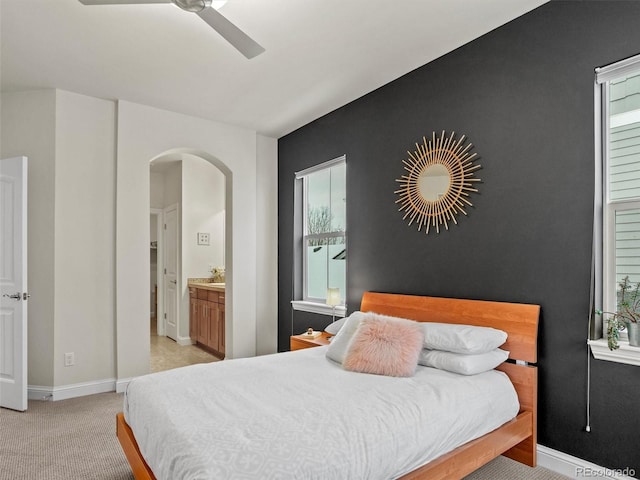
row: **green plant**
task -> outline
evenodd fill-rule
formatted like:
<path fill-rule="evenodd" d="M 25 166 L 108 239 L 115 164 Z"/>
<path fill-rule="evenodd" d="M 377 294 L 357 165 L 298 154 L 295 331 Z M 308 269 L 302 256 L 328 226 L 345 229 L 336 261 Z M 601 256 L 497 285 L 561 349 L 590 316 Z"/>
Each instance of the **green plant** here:
<path fill-rule="evenodd" d="M 619 348 L 619 340 L 620 332 L 626 328 L 628 323 L 640 323 L 640 282 L 634 286 L 630 281 L 628 276 L 625 276 L 623 280 L 618 284 L 619 288 L 617 292 L 617 310 L 615 313 L 596 310 L 597 314 L 602 315 L 606 314 L 611 316 L 608 321 L 607 326 L 607 336 L 608 346 L 611 351 Z"/>
<path fill-rule="evenodd" d="M 607 336 L 608 348 L 611 350 L 615 350 L 619 348 L 619 338 L 620 332 L 626 328 L 626 324 L 620 320 L 615 315 L 607 321 Z"/>

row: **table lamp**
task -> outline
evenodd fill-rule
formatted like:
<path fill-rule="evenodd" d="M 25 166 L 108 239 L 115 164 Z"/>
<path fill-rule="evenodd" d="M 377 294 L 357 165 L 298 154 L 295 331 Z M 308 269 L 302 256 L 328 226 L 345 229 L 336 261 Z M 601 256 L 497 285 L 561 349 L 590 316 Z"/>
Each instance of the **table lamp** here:
<path fill-rule="evenodd" d="M 335 322 L 335 307 L 341 304 L 340 289 L 338 288 L 328 288 L 327 291 L 326 304 L 332 307 L 332 322 Z"/>

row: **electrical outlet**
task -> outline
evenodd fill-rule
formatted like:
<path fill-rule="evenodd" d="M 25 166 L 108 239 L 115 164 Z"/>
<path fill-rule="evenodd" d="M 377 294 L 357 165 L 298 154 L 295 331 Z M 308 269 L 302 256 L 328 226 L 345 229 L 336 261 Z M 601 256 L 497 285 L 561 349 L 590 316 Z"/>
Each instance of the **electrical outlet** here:
<path fill-rule="evenodd" d="M 197 234 L 197 244 L 200 245 L 209 245 L 210 243 L 210 234 L 208 233 L 201 233 L 201 232 Z"/>
<path fill-rule="evenodd" d="M 74 352 L 64 353 L 64 363 L 65 367 L 75 365 L 75 356 Z"/>

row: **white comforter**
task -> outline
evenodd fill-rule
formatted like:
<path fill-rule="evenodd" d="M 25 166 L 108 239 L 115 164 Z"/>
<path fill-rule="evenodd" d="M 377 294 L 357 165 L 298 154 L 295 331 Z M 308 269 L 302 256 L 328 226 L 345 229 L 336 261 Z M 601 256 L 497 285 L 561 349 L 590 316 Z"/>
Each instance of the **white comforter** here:
<path fill-rule="evenodd" d="M 465 442 L 489 432 L 517 415 L 519 407 L 515 391 L 507 376 L 496 370 L 468 377 L 420 366 L 413 378 L 398 378 L 349 372 L 324 357 L 326 346 L 286 353 L 193 366 L 140 377 L 130 381 L 124 403 L 126 420 L 131 427 L 144 457 L 158 479 L 386 479 L 399 477 Z"/>

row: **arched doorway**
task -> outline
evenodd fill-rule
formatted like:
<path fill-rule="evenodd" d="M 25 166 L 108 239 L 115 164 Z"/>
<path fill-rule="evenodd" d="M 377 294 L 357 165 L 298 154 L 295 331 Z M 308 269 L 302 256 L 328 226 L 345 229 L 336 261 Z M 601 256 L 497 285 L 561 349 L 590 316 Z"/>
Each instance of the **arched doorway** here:
<path fill-rule="evenodd" d="M 152 226 L 155 217 L 164 224 L 164 228 L 151 229 L 150 262 L 151 270 L 150 295 L 150 310 L 157 313 L 151 319 L 151 372 L 214 360 L 212 356 L 191 345 L 194 341 L 189 335 L 189 295 L 188 284 L 190 280 L 210 278 L 212 268 L 225 267 L 231 276 L 231 255 L 226 246 L 232 244 L 225 237 L 230 230 L 225 224 L 232 216 L 227 214 L 227 201 L 231 196 L 228 191 L 230 187 L 224 164 L 212 156 L 189 149 L 177 149 L 162 153 L 150 160 L 150 219 Z M 231 297 L 232 293 L 229 288 L 227 298 Z M 158 236 L 154 242 L 154 231 Z"/>
<path fill-rule="evenodd" d="M 149 281 L 149 161 L 161 155 L 189 153 L 199 156 L 217 166 L 225 174 L 226 196 L 225 266 L 229 272 L 226 276 L 228 292 L 225 301 L 225 358 L 238 358 L 274 352 L 277 338 L 277 140 L 261 136 L 252 131 L 122 101 L 118 103 L 118 129 L 116 154 L 115 337 L 114 363 L 117 391 L 123 391 L 131 378 L 149 373 L 149 321 L 150 311 L 146 285 Z"/>

